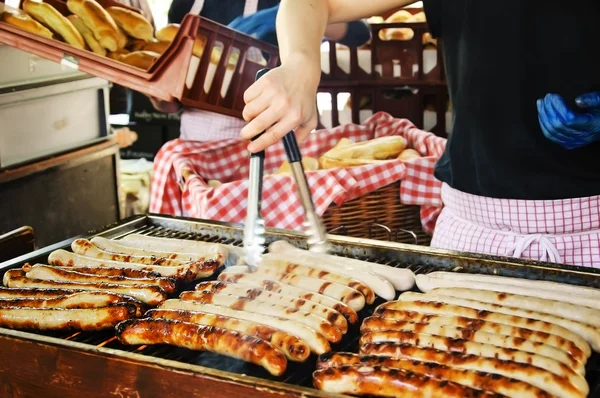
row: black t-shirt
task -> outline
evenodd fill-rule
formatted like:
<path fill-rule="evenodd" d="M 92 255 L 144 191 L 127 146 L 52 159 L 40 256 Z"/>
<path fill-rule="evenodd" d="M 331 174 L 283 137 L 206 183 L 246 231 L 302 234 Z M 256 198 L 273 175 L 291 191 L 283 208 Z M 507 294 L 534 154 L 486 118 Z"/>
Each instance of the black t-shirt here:
<path fill-rule="evenodd" d="M 243 15 L 245 4 L 245 0 L 205 0 L 203 8 L 200 14 L 201 16 L 214 21 L 223 25 L 228 25 L 236 18 Z M 181 23 L 185 15 L 189 13 L 194 3 L 194 0 L 173 0 L 169 9 L 168 18 L 169 23 Z M 273 7 L 279 4 L 280 0 L 259 0 L 257 10 L 261 10 Z M 277 45 L 276 32 L 266 36 L 263 40 L 273 45 Z"/>
<path fill-rule="evenodd" d="M 454 126 L 444 154 L 436 166 L 436 177 L 458 190 L 487 197 L 540 200 L 593 196 L 600 194 L 600 141 L 576 150 L 567 150 L 545 138 L 539 125 L 536 100 L 550 93 L 560 94 L 571 104 L 579 94 L 600 90 L 600 62 L 598 58 L 600 31 L 600 0 L 505 0 L 500 2 L 484 0 L 424 0 L 424 6 L 432 33 L 442 39 L 450 94 L 455 116 Z"/>

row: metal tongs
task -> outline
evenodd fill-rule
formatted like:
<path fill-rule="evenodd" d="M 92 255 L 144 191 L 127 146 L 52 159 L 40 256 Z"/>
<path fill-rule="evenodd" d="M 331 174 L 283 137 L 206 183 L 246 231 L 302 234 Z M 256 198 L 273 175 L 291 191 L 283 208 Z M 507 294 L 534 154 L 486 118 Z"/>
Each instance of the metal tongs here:
<path fill-rule="evenodd" d="M 282 139 L 290 167 L 298 189 L 305 215 L 304 226 L 304 231 L 307 236 L 307 242 L 310 250 L 315 252 L 326 253 L 330 247 L 325 229 L 320 218 L 316 213 L 310 190 L 307 181 L 302 162 L 302 156 L 293 130 Z M 250 168 L 250 178 L 248 194 L 248 212 L 244 232 L 244 245 L 246 252 L 248 265 L 254 266 L 259 263 L 264 249 L 265 240 L 264 235 L 265 230 L 264 223 L 260 215 L 262 188 L 262 180 L 264 169 L 264 150 L 251 155 Z M 256 81 L 270 70 L 266 68 L 257 72 Z"/>
<path fill-rule="evenodd" d="M 264 250 L 264 245 L 266 241 L 264 236 L 265 232 L 265 225 L 261 215 L 262 184 L 263 182 L 265 151 L 250 154 L 249 185 L 248 184 L 247 213 L 244 229 L 243 244 L 246 264 L 250 266 L 255 266 L 259 264 Z M 256 76 L 256 80 L 269 71 L 266 69 L 261 69 Z M 263 133 L 253 138 L 254 141 Z"/>

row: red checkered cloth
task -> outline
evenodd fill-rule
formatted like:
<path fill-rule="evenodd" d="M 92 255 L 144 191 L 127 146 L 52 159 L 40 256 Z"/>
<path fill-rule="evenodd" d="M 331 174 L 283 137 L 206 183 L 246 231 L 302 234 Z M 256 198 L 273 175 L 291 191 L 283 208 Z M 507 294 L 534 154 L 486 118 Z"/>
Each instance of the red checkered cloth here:
<path fill-rule="evenodd" d="M 396 160 L 378 164 L 307 172 L 308 182 L 312 192 L 317 213 L 322 215 L 332 203 L 339 205 L 402 179 L 400 196 L 402 204 L 421 205 L 424 230 L 432 232 L 441 207 L 441 183 L 433 177 L 433 167 L 445 149 L 446 139 L 418 129 L 408 120 L 396 119 L 385 113 L 377 113 L 361 125 L 346 125 L 313 133 L 301 146 L 302 156 L 317 158 L 344 138 L 357 142 L 385 136 L 401 135 L 407 139 L 409 147 L 418 151 L 424 157 L 406 162 Z M 249 161 L 246 143 L 236 140 L 225 140 L 214 142 L 195 142 L 178 139 L 169 142 L 162 147 L 155 159 L 150 212 L 239 223 L 244 222 L 246 211 Z M 262 214 L 267 226 L 286 229 L 300 229 L 303 221 L 303 211 L 292 176 L 285 174 L 265 175 L 263 186 Z M 282 143 L 267 148 L 265 164 L 265 173 L 274 173 L 286 158 Z M 206 182 L 210 180 L 217 180 L 224 183 L 217 187 L 209 187 Z"/>

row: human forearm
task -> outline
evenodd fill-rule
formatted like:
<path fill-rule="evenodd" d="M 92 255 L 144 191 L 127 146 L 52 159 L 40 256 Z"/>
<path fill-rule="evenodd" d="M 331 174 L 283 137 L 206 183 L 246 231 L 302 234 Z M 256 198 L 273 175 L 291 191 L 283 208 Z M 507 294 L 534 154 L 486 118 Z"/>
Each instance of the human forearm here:
<path fill-rule="evenodd" d="M 347 23 L 331 24 L 328 25 L 325 33 L 325 38 L 328 40 L 334 41 L 351 48 L 359 47 L 367 43 L 371 38 L 371 33 L 369 25 L 364 20 L 359 20 Z"/>

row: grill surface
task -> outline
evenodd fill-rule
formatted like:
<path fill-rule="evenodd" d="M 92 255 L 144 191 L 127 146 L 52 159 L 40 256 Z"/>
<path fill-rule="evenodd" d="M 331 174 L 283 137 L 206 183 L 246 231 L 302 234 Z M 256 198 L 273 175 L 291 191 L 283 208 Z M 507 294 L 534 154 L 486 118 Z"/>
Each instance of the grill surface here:
<path fill-rule="evenodd" d="M 437 255 L 431 249 L 425 249 L 424 253 L 414 254 L 410 255 L 410 246 L 395 245 L 408 252 L 404 253 L 349 243 L 347 238 L 334 243 L 334 251 L 338 254 L 397 267 L 409 268 L 416 273 L 427 273 L 440 270 L 461 272 L 465 270 L 489 274 L 506 274 L 537 279 L 567 281 L 576 284 L 600 287 L 600 275 L 583 273 L 581 269 L 560 270 L 546 264 L 530 263 L 525 267 L 520 263 L 500 264 L 484 257 L 464 260 L 455 253 L 447 258 L 441 253 Z M 230 358 L 206 352 L 198 352 L 170 346 L 143 346 L 139 347 L 123 345 L 118 342 L 111 330 L 101 332 L 49 333 L 43 335 L 105 348 L 113 349 L 195 365 L 305 387 L 312 387 L 312 373 L 315 368 L 316 356 L 311 356 L 307 362 L 302 364 L 288 362 L 288 369 L 282 377 L 272 376 L 260 367 Z M 224 244 L 241 245 L 240 229 L 226 224 L 219 225 L 201 224 L 162 217 L 144 217 L 91 235 L 100 235 L 113 238 L 119 238 L 134 233 L 163 237 L 186 239 L 193 239 Z M 73 239 L 40 251 L 29 257 L 25 256 L 0 265 L 0 274 L 8 269 L 22 266 L 24 262 L 37 263 L 45 263 L 49 252 L 58 248 L 66 248 Z M 587 379 L 590 385 L 590 397 L 600 397 L 600 366 L 598 354 L 593 354 L 588 363 L 587 370 Z M 359 324 L 351 328 L 340 343 L 331 346 L 334 351 L 358 352 Z M 294 233 L 271 233 L 268 243 L 281 238 L 303 246 L 302 238 Z M 361 320 L 372 314 L 374 309 L 384 301 L 378 297 L 375 303 L 359 313 Z M 192 290 L 197 281 L 182 290 Z M 207 280 L 214 280 L 219 275 L 215 275 Z M 387 244 L 380 242 L 383 247 Z"/>

